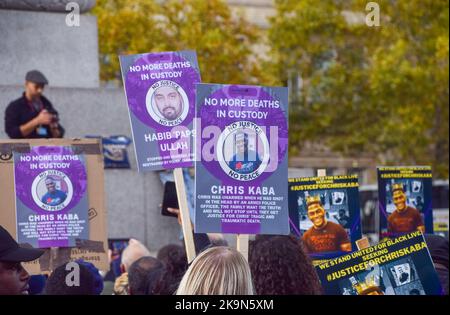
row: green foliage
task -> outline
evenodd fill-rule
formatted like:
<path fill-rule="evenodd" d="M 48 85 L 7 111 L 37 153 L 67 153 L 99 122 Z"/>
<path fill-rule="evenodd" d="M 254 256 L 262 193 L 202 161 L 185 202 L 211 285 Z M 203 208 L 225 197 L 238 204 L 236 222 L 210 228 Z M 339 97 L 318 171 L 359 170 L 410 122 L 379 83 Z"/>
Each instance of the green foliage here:
<path fill-rule="evenodd" d="M 257 29 L 244 20 L 243 16 L 233 16 L 225 2 L 218 0 L 170 0 L 166 1 L 142 0 L 127 1 L 119 0 L 98 0 L 93 12 L 98 17 L 99 33 L 99 41 L 101 60 L 101 80 L 108 80 L 120 79 L 120 69 L 118 59 L 118 54 L 131 54 L 164 51 L 184 50 L 191 49 L 197 51 L 202 77 L 202 81 L 216 83 L 248 84 L 255 83 L 257 78 L 264 77 L 259 59 L 255 58 L 251 49 L 257 43 L 259 34 Z"/>
<path fill-rule="evenodd" d="M 269 34 L 272 51 L 277 61 L 276 75 L 286 84 L 293 73 L 301 76 L 303 84 L 298 94 L 293 93 L 291 100 L 291 149 L 294 154 L 299 153 L 306 140 L 321 143 L 347 155 L 369 154 L 376 157 L 379 163 L 394 164 L 432 164 L 438 177 L 448 178 L 449 146 L 448 134 L 449 120 L 449 74 L 448 69 L 449 47 L 449 3 L 445 0 L 376 1 L 380 5 L 381 27 L 368 27 L 365 23 L 365 6 L 368 1 L 356 0 L 347 1 L 331 0 L 318 1 L 310 0 L 275 0 L 277 12 L 273 18 Z M 362 17 L 360 23 L 349 23 L 343 12 L 359 13 Z"/>
<path fill-rule="evenodd" d="M 449 5 L 448 0 L 377 0 L 380 7 L 381 27 L 370 27 L 365 24 L 366 0 L 275 0 L 276 14 L 271 20 L 271 26 L 268 32 L 270 56 L 261 56 L 253 51 L 263 42 L 264 34 L 239 16 L 233 15 L 223 0 L 170 0 L 166 1 L 144 0 L 98 0 L 93 12 L 98 17 L 102 80 L 121 80 L 117 54 L 125 54 L 192 49 L 197 51 L 203 82 L 225 83 L 285 85 L 297 77 L 301 77 L 301 89 L 291 89 L 290 126 L 290 153 L 297 156 L 306 142 L 319 143 L 344 154 L 353 156 L 368 155 L 376 157 L 380 164 L 432 164 L 436 175 L 448 179 L 449 147 L 448 133 L 449 125 Z M 349 22 L 356 16 L 360 22 Z"/>

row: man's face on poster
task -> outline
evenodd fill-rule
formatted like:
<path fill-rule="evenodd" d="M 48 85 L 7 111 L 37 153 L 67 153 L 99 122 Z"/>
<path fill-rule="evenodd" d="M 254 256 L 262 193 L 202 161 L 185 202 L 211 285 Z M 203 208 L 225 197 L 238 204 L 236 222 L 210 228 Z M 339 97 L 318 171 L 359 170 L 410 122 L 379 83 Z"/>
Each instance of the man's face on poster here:
<path fill-rule="evenodd" d="M 399 190 L 397 190 L 393 192 L 393 202 L 395 205 L 398 211 L 402 212 L 403 211 L 406 209 L 406 197 L 403 191 Z"/>
<path fill-rule="evenodd" d="M 247 148 L 244 134 L 240 134 L 236 139 L 236 145 L 237 153 L 242 154 L 244 154 L 246 152 Z"/>
<path fill-rule="evenodd" d="M 169 120 L 173 120 L 177 119 L 180 115 L 182 111 L 183 107 L 182 103 L 182 99 L 178 91 L 172 87 L 160 87 L 155 91 L 154 96 L 156 106 L 158 110 L 165 119 Z"/>
<path fill-rule="evenodd" d="M 318 203 L 313 203 L 308 206 L 308 217 L 311 221 L 315 227 L 320 228 L 324 226 L 325 222 L 325 214 L 326 212 L 322 205 Z"/>
<path fill-rule="evenodd" d="M 49 193 L 50 191 L 50 193 L 55 191 L 56 190 L 54 181 L 48 180 L 47 182 L 46 180 L 46 186 Z"/>

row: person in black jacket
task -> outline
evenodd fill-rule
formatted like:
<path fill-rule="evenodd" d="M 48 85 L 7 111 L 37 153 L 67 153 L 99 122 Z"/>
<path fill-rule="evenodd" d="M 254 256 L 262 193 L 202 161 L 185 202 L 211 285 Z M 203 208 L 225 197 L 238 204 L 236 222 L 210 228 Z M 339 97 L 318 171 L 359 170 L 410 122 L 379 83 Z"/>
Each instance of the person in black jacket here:
<path fill-rule="evenodd" d="M 48 81 L 42 73 L 36 70 L 32 70 L 26 74 L 25 91 L 20 98 L 10 103 L 6 109 L 5 114 L 5 131 L 10 138 L 18 139 L 25 138 L 62 138 L 64 134 L 64 129 L 59 123 L 58 113 L 53 107 L 49 100 L 42 95 L 44 88 Z"/>

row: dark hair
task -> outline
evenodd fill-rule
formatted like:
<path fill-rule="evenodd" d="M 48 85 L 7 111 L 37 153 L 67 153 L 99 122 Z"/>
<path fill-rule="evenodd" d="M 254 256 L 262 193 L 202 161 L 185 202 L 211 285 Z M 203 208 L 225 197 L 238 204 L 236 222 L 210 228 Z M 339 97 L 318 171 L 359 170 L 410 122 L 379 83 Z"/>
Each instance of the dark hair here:
<path fill-rule="evenodd" d="M 227 240 L 223 238 L 213 238 L 211 241 L 211 245 L 214 246 L 223 246 L 227 247 L 229 246 Z"/>
<path fill-rule="evenodd" d="M 300 240 L 296 239 L 292 236 L 270 236 L 258 235 L 254 241 L 250 243 L 249 261 L 256 293 L 260 295 L 288 295 L 286 294 L 317 295 L 322 294 L 322 289 L 318 277 L 310 259 L 304 251 Z"/>
<path fill-rule="evenodd" d="M 67 271 L 66 266 L 70 263 L 68 262 L 56 268 L 46 281 L 44 292 L 45 295 L 96 295 L 95 284 L 95 279 L 94 275 L 90 272 L 88 268 L 82 264 L 77 263 L 79 270 L 79 283 L 77 284 L 75 279 L 72 277 L 71 272 L 76 277 L 75 271 L 70 265 Z M 67 280 L 74 280 L 74 286 L 67 282 Z"/>
<path fill-rule="evenodd" d="M 165 264 L 168 271 L 175 275 L 179 275 L 183 276 L 188 266 L 186 254 L 184 247 L 180 245 L 174 244 L 170 244 L 163 247 L 158 251 L 157 258 L 158 259 Z"/>
<path fill-rule="evenodd" d="M 175 244 L 170 244 L 163 247 L 158 251 L 157 258 L 162 262 L 163 262 L 166 268 L 166 272 L 162 280 L 163 284 L 162 284 L 161 288 L 165 290 L 159 293 L 163 294 L 170 295 L 174 294 L 177 289 L 180 282 L 188 267 L 186 252 L 183 246 Z"/>
<path fill-rule="evenodd" d="M 162 278 L 165 273 L 165 267 L 163 263 L 157 259 L 153 257 L 141 257 L 130 266 L 128 273 L 128 279 L 130 291 L 131 295 L 154 295 L 161 294 Z"/>

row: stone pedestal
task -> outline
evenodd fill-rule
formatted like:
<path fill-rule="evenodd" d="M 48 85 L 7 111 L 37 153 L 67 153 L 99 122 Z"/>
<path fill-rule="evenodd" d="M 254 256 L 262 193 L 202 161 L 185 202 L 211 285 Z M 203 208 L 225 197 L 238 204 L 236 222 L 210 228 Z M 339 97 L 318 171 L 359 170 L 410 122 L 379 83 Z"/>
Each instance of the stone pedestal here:
<path fill-rule="evenodd" d="M 95 6 L 95 0 L 0 0 L 0 9 L 19 10 L 36 11 L 41 12 L 45 11 L 50 12 L 65 12 L 67 9 L 67 7 L 72 7 L 74 3 L 81 13 L 87 12 Z"/>
<path fill-rule="evenodd" d="M 55 13 L 7 10 L 0 10 L 0 67 L 2 75 L 0 77 L 0 85 L 23 85 L 25 73 L 32 69 L 37 69 L 43 72 L 49 80 L 51 86 L 58 87 L 71 87 L 94 88 L 99 86 L 98 38 L 96 17 L 91 15 L 80 15 L 80 26 L 69 27 L 65 24 L 66 13 Z"/>

